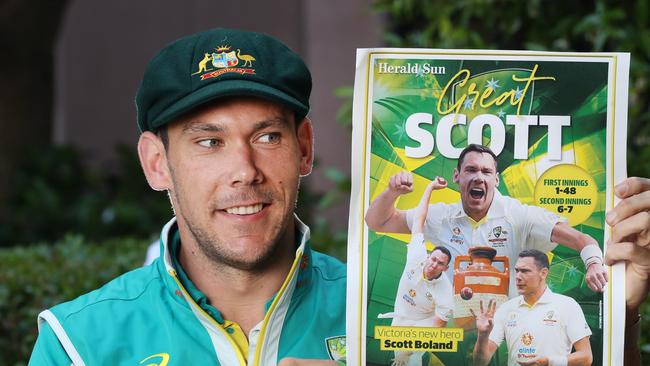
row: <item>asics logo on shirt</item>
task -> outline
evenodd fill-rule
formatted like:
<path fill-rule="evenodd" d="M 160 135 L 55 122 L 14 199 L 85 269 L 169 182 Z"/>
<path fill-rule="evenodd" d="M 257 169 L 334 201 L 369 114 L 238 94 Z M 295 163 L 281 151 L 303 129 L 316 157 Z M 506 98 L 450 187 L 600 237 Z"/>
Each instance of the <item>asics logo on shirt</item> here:
<path fill-rule="evenodd" d="M 147 361 L 152 359 L 159 358 L 159 363 L 149 363 L 143 366 L 167 366 L 170 357 L 168 353 L 157 353 L 159 354 L 154 354 L 147 357 L 141 361 L 140 362 L 141 366 L 142 365 Z"/>

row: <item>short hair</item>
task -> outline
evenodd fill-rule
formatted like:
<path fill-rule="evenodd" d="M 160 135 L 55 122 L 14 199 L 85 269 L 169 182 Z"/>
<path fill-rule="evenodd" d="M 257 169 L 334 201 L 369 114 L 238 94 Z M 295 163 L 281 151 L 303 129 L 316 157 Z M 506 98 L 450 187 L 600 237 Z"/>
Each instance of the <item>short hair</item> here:
<path fill-rule="evenodd" d="M 486 153 L 492 156 L 494 160 L 496 169 L 497 165 L 497 157 L 495 153 L 488 147 L 483 145 L 477 144 L 470 144 L 462 150 L 459 156 L 457 163 L 457 169 L 460 171 L 462 163 L 463 163 L 465 155 L 471 152 Z"/>
<path fill-rule="evenodd" d="M 548 256 L 544 253 L 538 250 L 534 249 L 528 249 L 519 253 L 518 257 L 520 258 L 531 257 L 535 260 L 536 265 L 540 268 L 549 268 L 549 265 Z"/>
<path fill-rule="evenodd" d="M 450 252 L 449 249 L 443 246 L 436 246 L 431 253 L 432 253 L 437 250 L 441 251 L 444 254 L 448 257 L 447 266 L 450 262 L 452 257 Z"/>
<path fill-rule="evenodd" d="M 157 134 L 161 140 L 166 151 L 170 150 L 169 149 L 169 140 L 168 129 L 168 125 L 163 125 L 158 129 Z"/>

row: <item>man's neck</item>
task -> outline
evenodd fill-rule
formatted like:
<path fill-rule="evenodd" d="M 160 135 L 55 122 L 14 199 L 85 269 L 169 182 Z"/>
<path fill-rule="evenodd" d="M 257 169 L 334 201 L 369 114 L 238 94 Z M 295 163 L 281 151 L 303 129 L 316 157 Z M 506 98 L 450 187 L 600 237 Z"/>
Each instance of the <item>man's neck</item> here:
<path fill-rule="evenodd" d="M 295 247 L 293 228 L 290 228 L 290 234 L 285 234 L 282 238 L 283 245 L 279 246 L 278 250 L 269 265 L 260 270 L 243 270 L 231 267 L 221 263 L 216 263 L 204 255 L 192 239 L 186 240 L 181 232 L 181 245 L 178 255 L 179 262 L 183 268 L 188 277 L 197 288 L 206 295 L 210 304 L 219 310 L 223 318 L 238 324 L 247 336 L 254 326 L 263 320 L 265 313 L 265 305 L 277 292 L 281 287 L 289 272 L 294 259 Z"/>
<path fill-rule="evenodd" d="M 533 293 L 524 295 L 524 301 L 530 306 L 532 306 L 536 304 L 539 299 L 543 295 L 547 288 L 546 284 L 543 284 L 538 290 Z"/>

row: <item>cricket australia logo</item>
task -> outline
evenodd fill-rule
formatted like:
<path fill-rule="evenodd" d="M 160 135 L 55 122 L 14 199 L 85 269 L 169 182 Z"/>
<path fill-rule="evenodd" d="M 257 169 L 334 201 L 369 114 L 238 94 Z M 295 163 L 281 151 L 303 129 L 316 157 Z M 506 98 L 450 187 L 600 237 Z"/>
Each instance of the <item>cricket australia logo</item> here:
<path fill-rule="evenodd" d="M 346 359 L 346 336 L 337 336 L 335 337 L 330 337 L 325 340 L 327 348 L 328 354 L 331 360 L 337 361 Z"/>
<path fill-rule="evenodd" d="M 505 230 L 504 230 L 502 226 L 497 226 L 492 229 L 488 236 L 489 237 L 488 241 L 492 244 L 493 247 L 503 247 L 507 241 L 508 240 L 506 236 L 509 233 Z"/>
<path fill-rule="evenodd" d="M 555 318 L 555 315 L 553 310 L 549 311 L 548 311 L 544 319 L 543 320 L 544 324 L 550 326 L 554 326 L 557 321 Z"/>
<path fill-rule="evenodd" d="M 256 60 L 254 56 L 247 54 L 242 54 L 240 49 L 233 50 L 230 45 L 222 45 L 213 49 L 213 52 L 205 52 L 203 57 L 197 64 L 197 71 L 191 75 L 200 75 L 201 80 L 204 80 L 217 77 L 226 73 L 232 72 L 242 74 L 255 74 L 255 70 L 252 63 Z"/>

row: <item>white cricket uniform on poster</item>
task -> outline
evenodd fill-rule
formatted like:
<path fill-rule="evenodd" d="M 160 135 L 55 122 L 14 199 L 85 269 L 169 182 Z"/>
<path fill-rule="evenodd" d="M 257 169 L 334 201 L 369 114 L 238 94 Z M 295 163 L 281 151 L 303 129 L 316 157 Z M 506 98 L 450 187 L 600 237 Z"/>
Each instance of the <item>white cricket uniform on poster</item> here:
<path fill-rule="evenodd" d="M 399 284 L 394 307 L 394 314 L 381 314 L 380 317 L 392 317 L 391 326 L 412 326 L 429 327 L 433 326 L 435 316 L 446 322 L 450 321 L 452 317 L 453 301 L 453 288 L 444 271 L 437 279 L 427 280 L 423 274 L 423 268 L 428 256 L 422 233 L 413 234 L 410 242 L 407 247 L 407 260 Z M 411 352 L 404 366 L 420 366 L 423 352 Z M 396 357 L 401 353 L 397 350 Z"/>
<path fill-rule="evenodd" d="M 574 299 L 565 295 L 555 294 L 548 287 L 534 306 L 529 306 L 521 296 L 511 299 L 498 308 L 494 317 L 494 326 L 488 338 L 499 346 L 504 339 L 507 345 L 509 356 L 507 365 L 519 365 L 517 361 L 529 361 L 538 356 L 568 356 L 571 352 L 574 343 L 592 333 L 585 319 L 582 309 Z"/>
<path fill-rule="evenodd" d="M 427 280 L 423 274 L 423 268 L 428 257 L 422 233 L 412 235 L 411 240 L 407 247 L 407 260 L 399 284 L 394 307 L 395 314 L 394 320 L 401 319 L 401 324 L 393 324 L 397 325 L 432 326 L 434 316 L 438 316 L 442 321 L 450 321 L 453 307 L 453 291 L 451 283 L 444 272 L 437 279 Z"/>
<path fill-rule="evenodd" d="M 514 266 L 517 260 L 519 253 L 525 249 L 535 249 L 545 252 L 553 250 L 557 244 L 551 242 L 551 235 L 554 225 L 566 219 L 540 207 L 523 204 L 516 199 L 504 196 L 495 191 L 492 203 L 485 218 L 477 223 L 464 212 L 461 201 L 453 204 L 437 203 L 429 205 L 427 216 L 424 227 L 424 238 L 435 245 L 442 245 L 448 248 L 452 255 L 447 275 L 453 281 L 455 256 L 467 255 L 470 248 L 478 246 L 486 246 L 494 248 L 497 256 L 505 256 L 509 258 L 510 271 L 514 274 Z M 517 296 L 514 275 L 510 275 L 509 288 L 509 298 Z M 414 209 L 406 211 L 407 226 L 412 229 Z"/>

